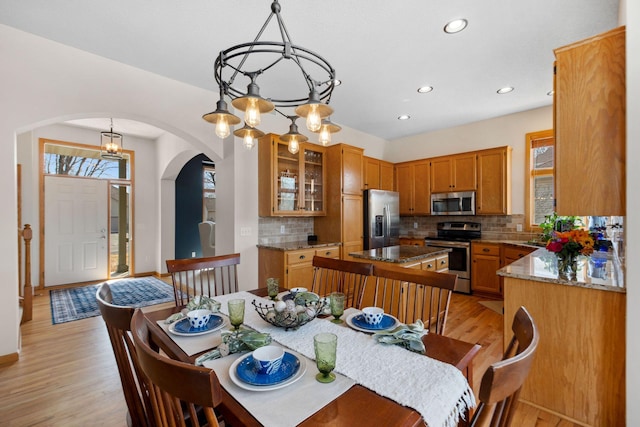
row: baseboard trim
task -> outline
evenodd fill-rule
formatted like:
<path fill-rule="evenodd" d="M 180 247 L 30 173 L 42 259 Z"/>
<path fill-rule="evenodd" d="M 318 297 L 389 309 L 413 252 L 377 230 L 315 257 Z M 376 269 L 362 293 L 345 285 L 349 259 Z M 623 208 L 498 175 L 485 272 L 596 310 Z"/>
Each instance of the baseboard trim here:
<path fill-rule="evenodd" d="M 0 356 L 0 365 L 11 363 L 13 363 L 19 360 L 19 355 L 16 351 L 15 353 L 12 353 L 5 355 Z"/>

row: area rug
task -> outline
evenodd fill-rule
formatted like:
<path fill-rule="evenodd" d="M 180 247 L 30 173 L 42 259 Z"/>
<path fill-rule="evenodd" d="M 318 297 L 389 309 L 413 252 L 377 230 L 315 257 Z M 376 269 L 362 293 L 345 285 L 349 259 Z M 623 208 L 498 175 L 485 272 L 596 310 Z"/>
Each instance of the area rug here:
<path fill-rule="evenodd" d="M 480 304 L 488 308 L 501 315 L 503 315 L 504 305 L 503 301 L 479 301 L 479 305 Z"/>
<path fill-rule="evenodd" d="M 106 282 L 110 285 L 113 297 L 113 304 L 122 306 L 141 307 L 173 301 L 174 295 L 172 286 L 154 277 L 143 277 L 139 278 L 122 279 Z M 77 288 L 56 290 L 50 290 L 52 323 L 57 324 L 101 315 L 95 297 L 99 284 Z"/>

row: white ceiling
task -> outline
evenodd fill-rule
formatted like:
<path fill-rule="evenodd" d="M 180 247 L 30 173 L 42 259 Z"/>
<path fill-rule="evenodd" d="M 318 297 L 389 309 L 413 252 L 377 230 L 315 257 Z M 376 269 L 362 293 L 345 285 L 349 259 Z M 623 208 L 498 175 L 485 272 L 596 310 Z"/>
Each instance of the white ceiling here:
<path fill-rule="evenodd" d="M 553 49 L 610 29 L 617 26 L 618 0 L 404 0 L 395 2 L 379 0 L 280 0 L 283 19 L 293 43 L 318 53 L 330 62 L 343 84 L 335 89 L 331 102 L 335 110 L 331 121 L 390 140 L 548 105 L 553 101 L 547 94 L 553 87 Z M 156 0 L 152 2 L 139 0 L 1 0 L 0 5 L 0 22 L 13 27 L 124 63 L 212 91 L 211 111 L 215 108 L 217 89 L 213 74 L 213 62 L 219 51 L 236 44 L 253 40 L 269 14 L 271 0 Z M 455 35 L 444 34 L 443 27 L 449 20 L 462 17 L 469 20 L 467 29 Z M 263 97 L 270 97 L 266 72 L 259 84 Z M 432 93 L 418 94 L 416 88 L 428 84 L 435 88 Z M 495 92 L 506 85 L 516 88 L 510 94 L 499 95 Z M 411 120 L 396 120 L 401 113 L 411 115 Z M 138 136 L 155 137 L 138 128 Z M 279 40 L 278 35 L 261 39 Z M 265 34 L 276 28 L 272 23 Z M 127 133 L 115 125 L 115 131 Z"/>

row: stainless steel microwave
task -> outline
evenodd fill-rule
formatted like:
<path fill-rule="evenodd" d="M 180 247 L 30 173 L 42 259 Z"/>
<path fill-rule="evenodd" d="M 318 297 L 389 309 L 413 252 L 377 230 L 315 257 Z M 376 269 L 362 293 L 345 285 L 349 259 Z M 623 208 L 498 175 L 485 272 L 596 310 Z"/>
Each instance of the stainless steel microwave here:
<path fill-rule="evenodd" d="M 475 215 L 475 192 L 471 191 L 469 192 L 435 193 L 431 195 L 431 215 Z"/>

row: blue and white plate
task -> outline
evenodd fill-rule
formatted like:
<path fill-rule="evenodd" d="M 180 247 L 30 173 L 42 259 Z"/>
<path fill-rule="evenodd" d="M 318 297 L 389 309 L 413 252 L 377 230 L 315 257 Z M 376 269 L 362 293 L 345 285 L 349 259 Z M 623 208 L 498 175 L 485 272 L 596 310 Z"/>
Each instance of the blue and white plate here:
<path fill-rule="evenodd" d="M 235 360 L 229 369 L 230 378 L 234 384 L 244 389 L 254 391 L 267 391 L 279 389 L 285 387 L 294 383 L 304 376 L 306 369 L 305 358 L 289 351 L 286 351 L 279 371 L 272 375 L 258 374 L 257 375 L 251 352 Z"/>
<path fill-rule="evenodd" d="M 224 327 L 225 323 L 224 318 L 216 314 L 212 314 L 209 319 L 209 320 L 205 326 L 200 328 L 193 328 L 190 323 L 188 318 L 184 318 L 176 322 L 172 323 L 169 327 L 169 332 L 170 332 L 176 335 L 185 336 L 193 336 L 207 334 L 218 330 Z"/>
<path fill-rule="evenodd" d="M 285 352 L 280 366 L 277 371 L 269 375 L 267 374 L 261 374 L 257 372 L 253 356 L 246 357 L 236 368 L 236 372 L 239 379 L 249 384 L 256 385 L 273 385 L 278 384 L 292 377 L 297 372 L 300 367 L 300 362 L 298 358 L 291 353 Z"/>
<path fill-rule="evenodd" d="M 383 315 L 383 319 L 379 324 L 375 325 L 371 325 L 366 322 L 362 313 L 354 313 L 349 316 L 346 320 L 347 324 L 354 329 L 365 332 L 377 332 L 389 330 L 395 328 L 400 322 L 393 316 L 386 314 Z"/>

